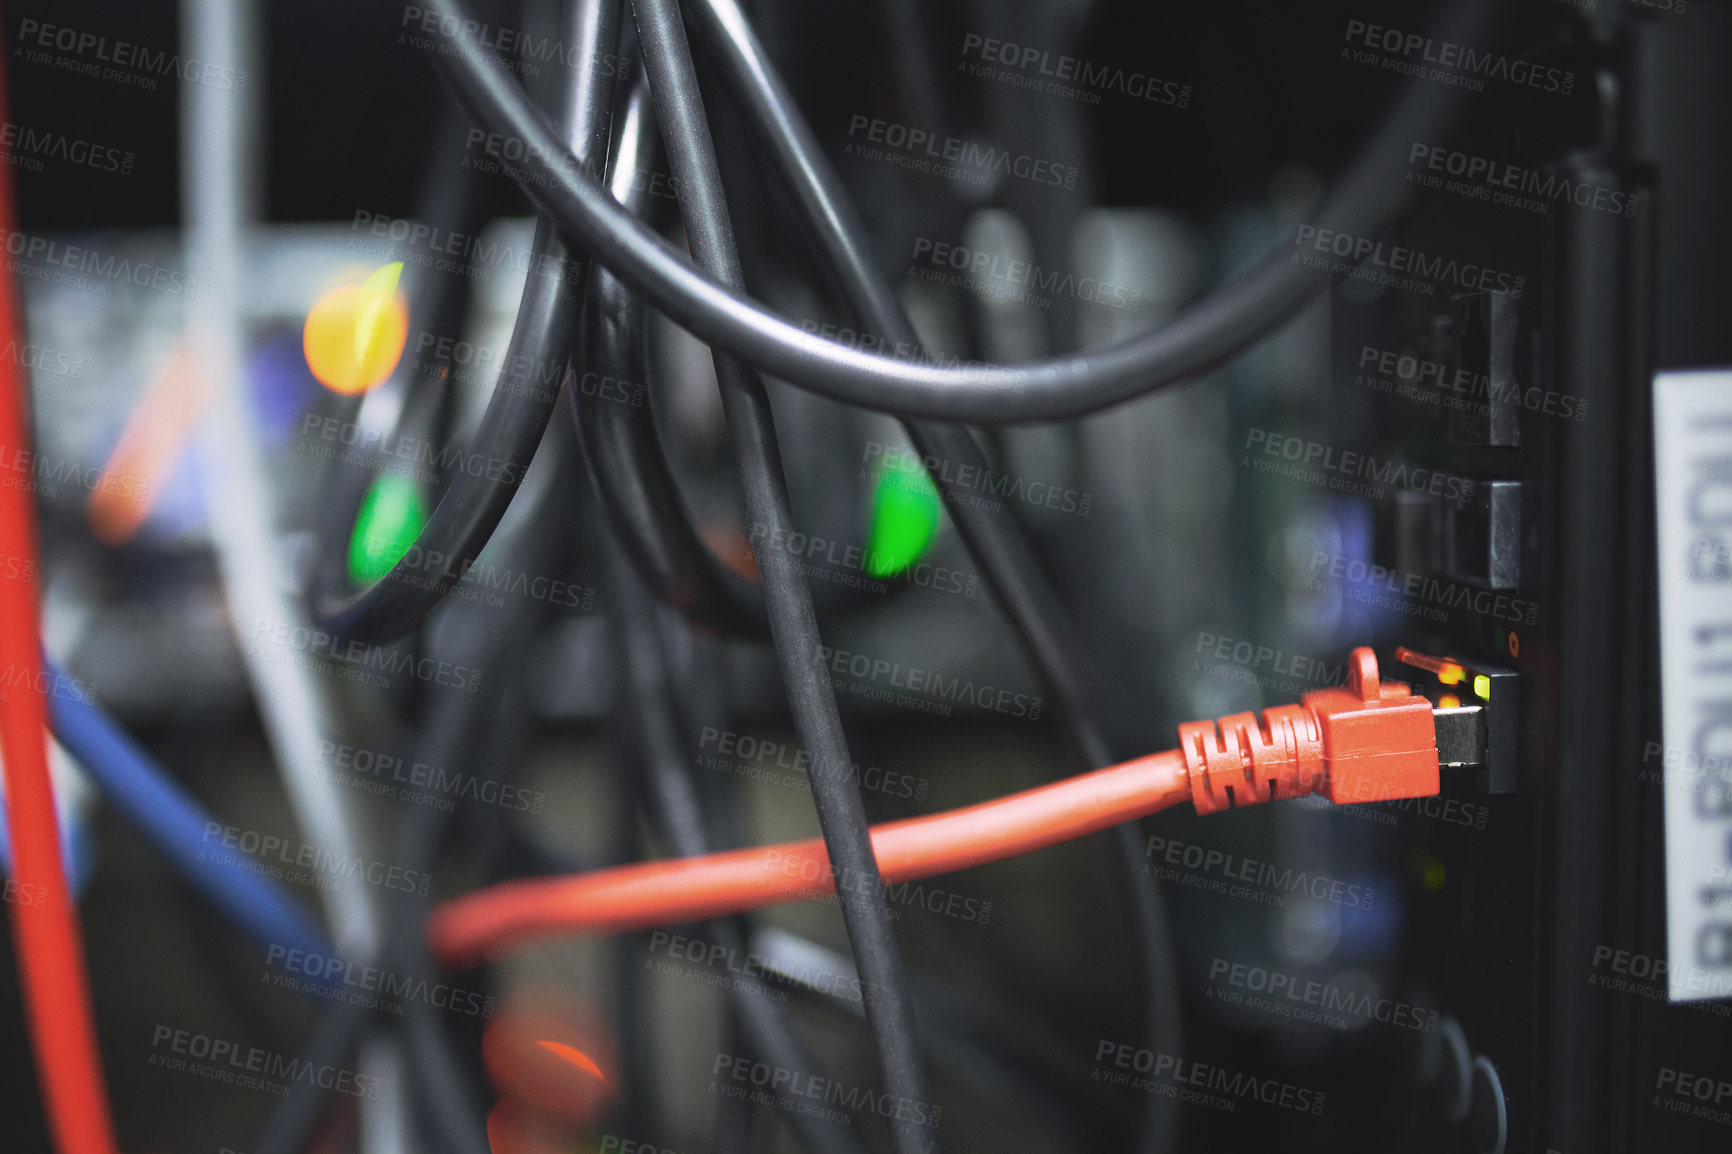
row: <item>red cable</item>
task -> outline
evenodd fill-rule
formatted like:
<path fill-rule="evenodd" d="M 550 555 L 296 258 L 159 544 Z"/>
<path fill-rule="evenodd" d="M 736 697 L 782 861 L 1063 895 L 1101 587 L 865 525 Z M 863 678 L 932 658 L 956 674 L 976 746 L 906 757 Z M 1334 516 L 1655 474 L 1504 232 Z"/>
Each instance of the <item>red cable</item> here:
<path fill-rule="evenodd" d="M 834 876 L 821 838 L 690 858 L 641 863 L 564 878 L 505 883 L 440 905 L 431 915 L 427 931 L 435 952 L 450 961 L 492 956 L 522 941 L 562 933 L 612 933 L 720 916 L 790 900 L 822 896 L 857 879 Z M 893 884 L 979 865 L 1080 837 L 1191 799 L 1184 756 L 1171 750 L 967 808 L 875 826 L 871 831 L 874 853 L 885 884 Z"/>
<path fill-rule="evenodd" d="M 1440 789 L 1432 705 L 1399 683 L 1381 681 L 1371 650 L 1354 651 L 1346 686 L 1308 693 L 1302 703 L 1180 726 L 1181 747 L 971 807 L 872 827 L 872 846 L 884 883 L 893 884 L 966 868 L 1047 847 L 1191 801 L 1201 814 L 1317 792 L 1338 803 L 1432 796 Z M 508 882 L 444 903 L 431 914 L 426 932 L 435 953 L 448 962 L 467 963 L 495 956 L 525 941 L 561 934 L 622 932 L 731 914 L 776 903 L 832 893 L 838 886 L 870 883 L 834 874 L 820 838 L 800 842 L 624 866 L 570 877 Z"/>
<path fill-rule="evenodd" d="M 14 878 L 21 901 L 8 904 L 39 1075 L 54 1140 L 61 1154 L 112 1154 L 117 1150 L 97 1046 L 81 937 L 64 872 L 47 752 L 43 671 L 35 584 L 36 532 L 32 496 L 32 455 L 26 415 L 26 398 L 17 356 L 0 357 L 0 557 L 13 559 L 0 583 L 0 666 L 13 690 L 0 695 L 0 751 L 4 760 Z M 0 270 L 0 342 L 8 349 L 21 347 L 14 285 L 8 270 Z M 12 235 L 15 217 L 10 165 L 0 166 L 0 235 Z M 4 47 L 0 43 L 0 122 L 6 122 Z"/>

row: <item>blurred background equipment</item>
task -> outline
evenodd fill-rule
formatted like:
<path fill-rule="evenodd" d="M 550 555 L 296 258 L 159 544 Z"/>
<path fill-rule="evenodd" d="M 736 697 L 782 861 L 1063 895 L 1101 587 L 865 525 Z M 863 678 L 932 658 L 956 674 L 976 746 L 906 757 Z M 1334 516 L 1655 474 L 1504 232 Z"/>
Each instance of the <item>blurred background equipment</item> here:
<path fill-rule="evenodd" d="M 1396 0 L 1380 5 L 1018 0 L 801 5 L 770 0 L 30 1 L 6 5 L 0 155 L 0 712 L 6 941 L 0 952 L 0 1148 L 32 1154 L 603 1154 L 1313 1150 L 1573 1154 L 1723 1150 L 1732 1134 L 1732 814 L 1720 641 L 1732 567 L 1720 532 L 1732 359 L 1732 6 L 1717 0 Z"/>

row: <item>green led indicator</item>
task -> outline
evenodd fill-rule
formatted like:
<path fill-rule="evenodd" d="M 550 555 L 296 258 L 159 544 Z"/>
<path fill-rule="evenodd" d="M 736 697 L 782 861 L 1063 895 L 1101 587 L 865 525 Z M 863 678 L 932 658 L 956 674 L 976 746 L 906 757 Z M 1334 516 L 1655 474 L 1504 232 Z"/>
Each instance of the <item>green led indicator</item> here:
<path fill-rule="evenodd" d="M 362 503 L 350 542 L 348 564 L 350 581 L 356 585 L 367 585 L 385 576 L 417 539 L 427 519 L 427 512 L 418 486 L 411 477 L 387 473 L 377 478 Z"/>
<path fill-rule="evenodd" d="M 1489 676 L 1481 674 L 1474 677 L 1473 686 L 1475 694 L 1482 700 L 1489 701 L 1491 688 Z"/>
<path fill-rule="evenodd" d="M 865 567 L 871 577 L 882 578 L 901 573 L 919 560 L 936 536 L 939 525 L 942 501 L 932 481 L 917 463 L 891 464 L 881 457 L 875 482 L 870 535 Z"/>
<path fill-rule="evenodd" d="M 1422 877 L 1423 884 L 1428 891 L 1436 892 L 1442 889 L 1445 883 L 1446 875 L 1446 870 L 1443 862 L 1434 859 L 1426 863 L 1423 868 Z"/>

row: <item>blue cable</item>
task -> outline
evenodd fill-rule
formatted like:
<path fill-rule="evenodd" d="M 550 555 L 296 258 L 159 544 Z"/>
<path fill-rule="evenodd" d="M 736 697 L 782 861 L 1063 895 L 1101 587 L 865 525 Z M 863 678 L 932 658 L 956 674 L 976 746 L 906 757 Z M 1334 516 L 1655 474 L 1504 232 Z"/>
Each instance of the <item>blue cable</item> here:
<path fill-rule="evenodd" d="M 259 943 L 329 957 L 335 952 L 319 927 L 300 905 L 269 878 L 261 874 L 250 857 L 210 840 L 207 830 L 221 827 L 103 712 L 90 699 L 82 687 L 53 665 L 44 665 L 55 681 L 49 696 L 51 728 L 56 738 L 81 764 L 111 802 L 235 925 Z"/>

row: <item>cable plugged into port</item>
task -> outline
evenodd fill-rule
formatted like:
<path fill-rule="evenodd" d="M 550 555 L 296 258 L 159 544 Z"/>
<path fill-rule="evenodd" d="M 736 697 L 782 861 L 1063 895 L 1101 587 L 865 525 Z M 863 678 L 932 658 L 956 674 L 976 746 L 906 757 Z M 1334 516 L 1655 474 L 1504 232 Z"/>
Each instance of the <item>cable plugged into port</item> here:
<path fill-rule="evenodd" d="M 1195 809 L 1204 814 L 1260 802 L 1319 794 L 1338 804 L 1427 797 L 1439 792 L 1440 723 L 1448 736 L 1447 765 L 1478 764 L 1471 741 L 1472 707 L 1450 711 L 1441 720 L 1429 699 L 1413 694 L 1404 683 L 1382 680 L 1373 651 L 1362 647 L 1351 654 L 1346 685 L 1308 693 L 1300 704 L 1270 707 L 1260 717 L 1248 712 L 1179 726 L 1180 750 L 1186 761 Z"/>
<path fill-rule="evenodd" d="M 1518 782 L 1517 739 L 1518 675 L 1514 670 L 1470 663 L 1448 656 L 1436 657 L 1398 646 L 1394 654 L 1398 661 L 1431 674 L 1437 683 L 1437 726 L 1441 764 L 1479 767 L 1478 785 L 1490 794 L 1516 793 Z"/>
<path fill-rule="evenodd" d="M 1354 650 L 1346 685 L 1307 694 L 1301 703 L 1180 726 L 1181 747 L 973 806 L 874 826 L 871 833 L 877 880 L 832 866 L 820 839 L 624 866 L 566 877 L 513 881 L 438 906 L 427 923 L 433 951 L 451 963 L 499 955 L 520 942 L 565 933 L 615 933 L 734 914 L 782 902 L 822 897 L 846 885 L 897 884 L 1028 853 L 1191 801 L 1201 814 L 1318 792 L 1338 805 L 1432 796 L 1440 790 L 1440 765 L 1476 766 L 1486 746 L 1480 705 L 1437 707 L 1401 683 L 1382 680 L 1371 649 Z"/>

